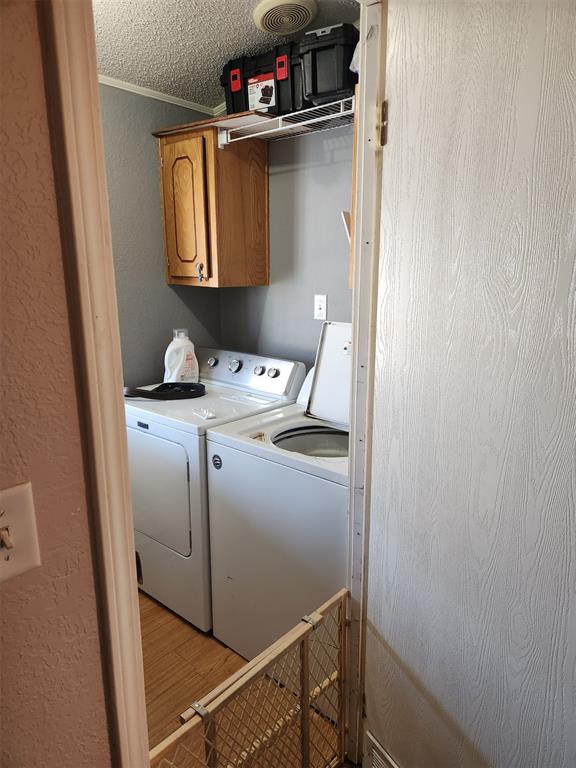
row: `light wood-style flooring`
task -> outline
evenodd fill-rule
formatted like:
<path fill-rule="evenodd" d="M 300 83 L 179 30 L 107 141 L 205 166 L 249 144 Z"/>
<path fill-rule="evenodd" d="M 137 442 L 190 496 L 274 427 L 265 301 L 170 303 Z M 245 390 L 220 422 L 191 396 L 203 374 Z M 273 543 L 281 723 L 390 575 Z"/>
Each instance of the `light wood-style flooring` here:
<path fill-rule="evenodd" d="M 192 701 L 198 700 L 247 663 L 244 659 L 208 634 L 203 633 L 140 591 L 139 599 L 144 665 L 149 741 L 150 749 L 179 727 L 178 715 L 186 709 Z"/>

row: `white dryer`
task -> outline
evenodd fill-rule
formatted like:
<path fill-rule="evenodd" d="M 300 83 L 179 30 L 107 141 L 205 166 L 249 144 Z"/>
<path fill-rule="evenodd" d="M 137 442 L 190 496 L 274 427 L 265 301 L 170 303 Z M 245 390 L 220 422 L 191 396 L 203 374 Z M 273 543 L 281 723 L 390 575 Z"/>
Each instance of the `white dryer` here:
<path fill-rule="evenodd" d="M 206 387 L 206 394 L 198 399 L 167 401 L 132 399 L 126 401 L 125 406 L 135 539 L 137 573 L 140 588 L 203 631 L 211 629 L 210 562 L 206 467 L 206 430 L 209 425 L 220 425 L 269 410 L 294 401 L 305 377 L 305 366 L 301 363 L 214 349 L 198 349 L 200 380 Z"/>
<path fill-rule="evenodd" d="M 251 659 L 347 583 L 348 523 L 348 433 L 351 373 L 351 325 L 346 323 L 324 323 L 314 370 L 310 373 L 298 402 L 237 422 L 208 430 L 208 481 L 210 514 L 213 630 L 216 637 L 246 658 Z"/>

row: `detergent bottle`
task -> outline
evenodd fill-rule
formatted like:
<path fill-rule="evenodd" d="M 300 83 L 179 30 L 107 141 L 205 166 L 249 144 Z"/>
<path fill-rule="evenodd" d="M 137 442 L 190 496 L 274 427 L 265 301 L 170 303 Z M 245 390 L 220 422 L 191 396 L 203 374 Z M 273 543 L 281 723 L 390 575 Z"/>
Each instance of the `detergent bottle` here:
<path fill-rule="evenodd" d="M 165 367 L 164 382 L 198 382 L 199 378 L 199 369 L 197 359 L 195 355 L 194 344 L 190 341 L 187 329 L 180 328 L 173 331 L 173 339 L 167 348 L 164 361 Z"/>

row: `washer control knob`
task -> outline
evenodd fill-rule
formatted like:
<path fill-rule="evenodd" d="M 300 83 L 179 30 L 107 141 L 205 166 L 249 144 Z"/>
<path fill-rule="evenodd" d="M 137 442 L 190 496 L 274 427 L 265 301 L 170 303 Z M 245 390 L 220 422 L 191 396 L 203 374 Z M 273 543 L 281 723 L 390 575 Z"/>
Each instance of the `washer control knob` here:
<path fill-rule="evenodd" d="M 239 372 L 242 367 L 242 363 L 241 361 L 237 359 L 232 359 L 234 360 L 231 360 L 228 366 L 229 371 L 233 373 L 235 373 Z"/>
<path fill-rule="evenodd" d="M 216 366 L 218 363 L 218 359 L 212 356 L 207 361 L 208 366 L 212 368 Z"/>
<path fill-rule="evenodd" d="M 256 376 L 260 376 L 264 374 L 266 369 L 265 366 L 259 365 L 257 365 L 254 369 L 254 373 Z"/>
<path fill-rule="evenodd" d="M 272 367 L 268 369 L 268 376 L 271 378 L 276 378 L 280 373 L 279 369 L 274 367 Z"/>

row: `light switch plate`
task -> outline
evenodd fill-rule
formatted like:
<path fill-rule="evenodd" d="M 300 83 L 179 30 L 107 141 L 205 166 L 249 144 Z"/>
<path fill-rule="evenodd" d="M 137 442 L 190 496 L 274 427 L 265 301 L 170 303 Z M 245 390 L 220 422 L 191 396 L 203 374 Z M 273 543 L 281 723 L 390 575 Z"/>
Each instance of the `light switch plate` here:
<path fill-rule="evenodd" d="M 319 320 L 326 320 L 327 295 L 314 295 L 314 319 Z"/>
<path fill-rule="evenodd" d="M 8 488 L 0 491 L 0 531 L 8 528 L 9 538 L 12 545 L 9 549 L 4 546 L 0 546 L 0 583 L 42 564 L 41 563 L 31 482 Z"/>

